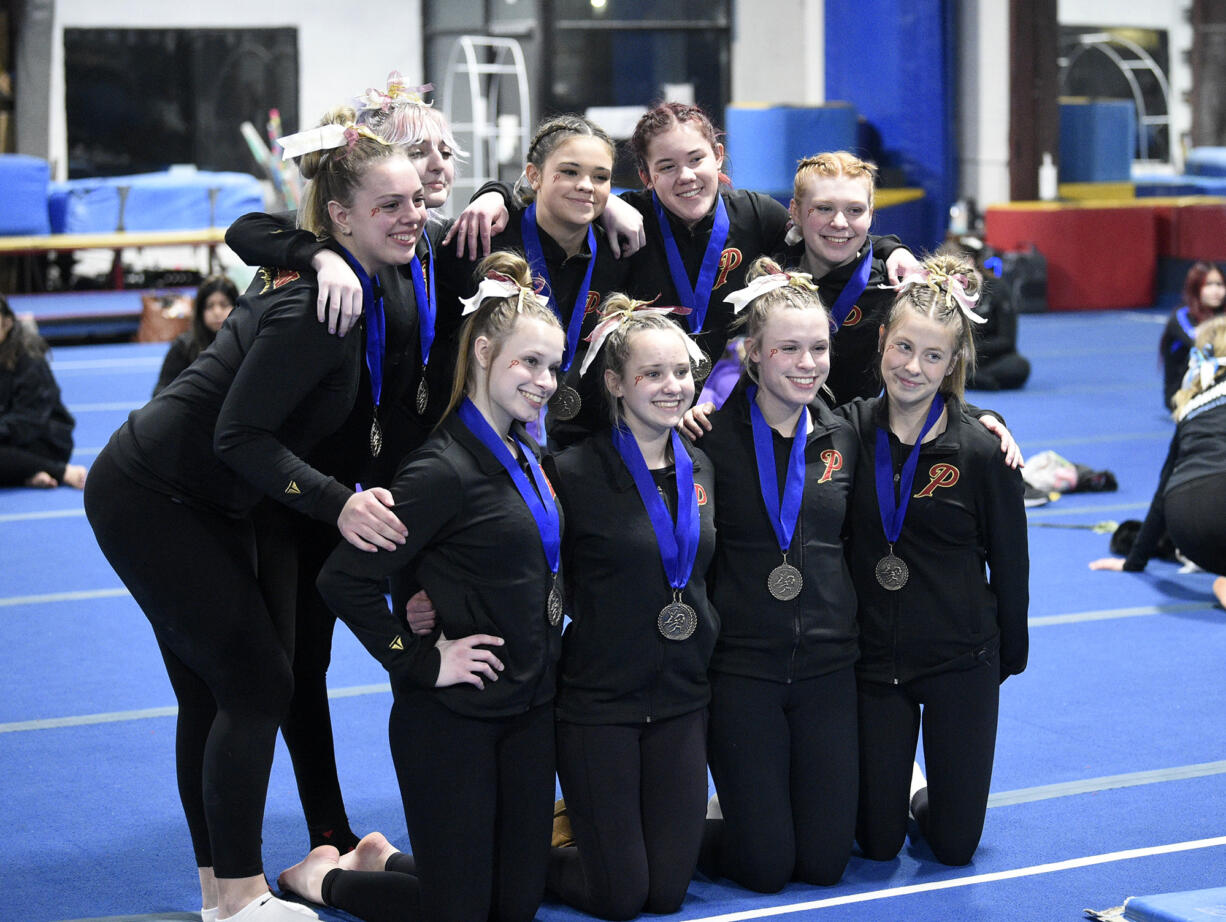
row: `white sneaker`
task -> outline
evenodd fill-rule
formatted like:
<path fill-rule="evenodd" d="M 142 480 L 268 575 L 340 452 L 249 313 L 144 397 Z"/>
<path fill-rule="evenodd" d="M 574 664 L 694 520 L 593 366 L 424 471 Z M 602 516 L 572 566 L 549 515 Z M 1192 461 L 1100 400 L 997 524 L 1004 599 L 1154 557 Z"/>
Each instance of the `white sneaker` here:
<path fill-rule="evenodd" d="M 909 813 L 914 817 L 911 807 L 915 800 L 916 795 L 920 792 L 926 790 L 927 786 L 926 778 L 918 763 L 914 762 L 908 802 Z"/>
<path fill-rule="evenodd" d="M 217 922 L 218 918 L 218 907 L 213 907 L 211 908 L 202 908 L 200 912 L 201 922 Z"/>
<path fill-rule="evenodd" d="M 303 917 L 318 920 L 318 915 L 307 907 L 281 900 L 270 892 L 249 903 L 238 912 L 224 920 L 218 918 L 217 922 L 302 922 Z"/>
<path fill-rule="evenodd" d="M 706 819 L 723 819 L 723 816 L 717 793 L 709 799 L 706 812 Z"/>

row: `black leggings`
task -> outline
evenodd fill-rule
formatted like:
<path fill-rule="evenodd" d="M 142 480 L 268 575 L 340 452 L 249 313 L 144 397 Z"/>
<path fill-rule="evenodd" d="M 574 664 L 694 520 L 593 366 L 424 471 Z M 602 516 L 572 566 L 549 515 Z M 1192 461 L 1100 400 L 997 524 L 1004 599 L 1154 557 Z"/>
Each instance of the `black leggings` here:
<path fill-rule="evenodd" d="M 992 773 L 999 700 L 999 667 L 996 653 L 965 670 L 937 673 L 898 686 L 862 681 L 859 685 L 859 715 L 861 752 L 859 816 L 855 835 L 866 858 L 889 861 L 898 855 L 906 835 L 912 770 L 921 720 L 928 794 L 915 800 L 915 819 L 938 861 L 950 865 L 965 865 L 971 861 L 982 833 Z"/>
<path fill-rule="evenodd" d="M 176 759 L 179 787 L 198 866 L 213 868 L 217 878 L 241 878 L 262 874 L 261 826 L 277 728 L 287 708 L 293 684 L 288 650 L 292 645 L 292 608 L 281 599 L 270 607 L 264 599 L 278 597 L 284 586 L 260 585 L 255 560 L 277 561 L 285 549 L 279 534 L 261 531 L 268 540 L 257 549 L 257 529 L 251 519 L 234 519 L 192 508 L 134 482 L 117 467 L 105 448 L 92 466 L 83 502 L 101 549 L 153 626 L 179 707 L 176 740 Z M 280 571 L 270 564 L 269 575 L 279 579 Z"/>
<path fill-rule="evenodd" d="M 371 922 L 528 922 L 534 917 L 544 893 L 552 820 L 555 771 L 553 703 L 548 703 L 512 717 L 478 719 L 458 715 L 442 705 L 431 691 L 410 691 L 396 694 L 389 723 L 390 746 L 402 794 L 416 874 L 368 872 L 328 872 L 327 903 Z"/>
<path fill-rule="evenodd" d="M 357 840 L 349 825 L 338 777 L 326 677 L 330 662 L 336 618 L 321 598 L 315 586 L 315 580 L 324 562 L 341 539 L 335 525 L 312 521 L 300 521 L 296 540 L 298 576 L 293 667 L 294 693 L 282 730 L 292 761 L 300 798 L 308 828 L 311 849 L 327 843 L 334 845 L 343 853 L 352 849 Z"/>
<path fill-rule="evenodd" d="M 709 761 L 724 820 L 708 822 L 708 841 L 703 850 L 715 849 L 717 872 L 758 892 L 776 892 L 793 879 L 822 886 L 837 883 L 846 867 L 853 843 L 857 789 L 857 760 L 856 687 L 851 666 L 833 673 L 788 684 L 713 672 L 710 710 Z"/>
<path fill-rule="evenodd" d="M 1196 479 L 1173 489 L 1164 498 L 1167 529 L 1177 548 L 1188 558 L 1205 570 L 1218 575 L 1226 575 L 1226 475 L 1215 475 Z"/>
<path fill-rule="evenodd" d="M 0 487 L 9 486 L 22 486 L 31 477 L 40 472 L 45 472 L 62 484 L 68 458 L 57 458 L 59 452 L 52 450 L 50 446 L 34 445 L 23 447 L 0 445 Z"/>
<path fill-rule="evenodd" d="M 610 919 L 630 919 L 642 912 L 669 913 L 679 911 L 696 866 L 702 838 L 707 789 L 706 760 L 706 709 L 649 724 L 592 726 L 561 722 L 557 725 L 558 771 L 576 846 L 552 849 L 548 882 L 550 891 L 569 904 L 592 915 Z"/>

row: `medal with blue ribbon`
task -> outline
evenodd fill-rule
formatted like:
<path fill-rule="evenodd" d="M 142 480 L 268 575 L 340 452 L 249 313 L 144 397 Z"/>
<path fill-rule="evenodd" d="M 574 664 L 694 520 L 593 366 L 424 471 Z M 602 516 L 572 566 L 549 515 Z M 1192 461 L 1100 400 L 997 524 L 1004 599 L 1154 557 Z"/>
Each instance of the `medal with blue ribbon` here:
<path fill-rule="evenodd" d="M 377 458 L 382 451 L 383 437 L 378 415 L 383 379 L 383 362 L 385 349 L 386 329 L 383 299 L 377 276 L 373 280 L 349 251 L 342 246 L 339 250 L 359 280 L 362 291 L 366 333 L 365 344 L 365 354 L 369 375 L 373 403 L 372 420 L 369 443 L 372 456 Z M 375 287 L 379 286 L 378 295 Z"/>
<path fill-rule="evenodd" d="M 465 425 L 497 459 L 510 477 L 517 491 L 527 506 L 535 521 L 547 562 L 553 575 L 553 579 L 546 605 L 546 612 L 550 625 L 557 626 L 562 622 L 563 606 L 558 580 L 561 539 L 560 516 L 549 485 L 533 451 L 521 441 L 516 442 L 526 461 L 535 484 L 535 489 L 506 444 L 469 398 L 465 397 L 458 408 L 457 415 Z"/>
<path fill-rule="evenodd" d="M 718 274 L 723 250 L 729 234 L 730 221 L 723 197 L 717 193 L 712 227 L 696 282 L 692 284 L 683 261 L 664 207 L 653 190 L 652 197 L 653 205 L 661 232 L 670 273 L 680 304 L 690 309 L 688 322 L 691 333 L 695 335 L 702 332 L 716 278 Z M 711 369 L 709 363 L 696 371 L 697 378 L 705 378 Z"/>
<path fill-rule="evenodd" d="M 566 345 L 561 368 L 563 375 L 569 370 L 577 352 L 597 253 L 597 244 L 594 229 L 589 225 L 586 238 L 589 255 L 587 266 L 568 321 L 555 297 L 536 222 L 536 204 L 532 203 L 521 215 L 521 233 L 527 258 L 534 276 L 543 279 L 550 307 L 566 328 Z M 581 400 L 577 391 L 568 385 L 561 384 L 549 402 L 551 416 L 563 421 L 573 419 L 581 409 Z"/>
<path fill-rule="evenodd" d="M 779 601 L 791 601 L 799 595 L 803 587 L 802 572 L 788 562 L 787 556 L 799 516 L 804 487 L 805 463 L 805 451 L 809 427 L 808 411 L 802 409 L 793 438 L 781 497 L 779 489 L 772 433 L 755 400 L 757 386 L 750 386 L 746 391 L 749 408 L 761 494 L 784 561 L 770 572 L 767 581 L 768 592 Z"/>
<path fill-rule="evenodd" d="M 657 488 L 636 440 L 623 423 L 611 431 L 613 443 L 631 475 L 652 524 L 665 574 L 673 593 L 673 600 L 658 613 L 657 628 L 667 640 L 684 641 L 694 634 L 698 621 L 695 609 L 681 600 L 681 595 L 691 576 L 697 553 L 700 536 L 700 521 L 693 479 L 693 462 L 683 445 L 679 434 L 674 430 L 671 434 L 677 492 L 677 515 L 674 523 Z"/>
<path fill-rule="evenodd" d="M 865 252 L 854 271 L 830 309 L 831 320 L 836 331 L 841 327 L 867 286 L 871 271 L 873 252 L 871 240 L 866 240 Z"/>
<path fill-rule="evenodd" d="M 894 554 L 894 545 L 900 535 L 906 513 L 923 440 L 938 420 L 945 405 L 944 397 L 938 393 L 934 398 L 923 427 L 902 466 L 897 501 L 893 487 L 893 465 L 888 434 L 885 428 L 878 427 L 874 464 L 877 494 L 882 525 L 889 548 L 888 554 L 879 560 L 875 568 L 876 579 L 883 588 L 890 591 L 898 591 L 905 586 L 909 578 L 909 570 L 905 562 Z"/>
<path fill-rule="evenodd" d="M 429 391 L 427 380 L 427 368 L 435 335 L 437 312 L 437 295 L 435 285 L 434 259 L 432 245 L 428 234 L 423 230 L 422 234 L 428 253 L 428 279 L 420 258 L 415 254 L 409 265 L 409 270 L 413 285 L 418 313 L 422 360 L 419 385 L 415 397 L 415 405 L 418 415 L 424 415 L 428 407 Z"/>

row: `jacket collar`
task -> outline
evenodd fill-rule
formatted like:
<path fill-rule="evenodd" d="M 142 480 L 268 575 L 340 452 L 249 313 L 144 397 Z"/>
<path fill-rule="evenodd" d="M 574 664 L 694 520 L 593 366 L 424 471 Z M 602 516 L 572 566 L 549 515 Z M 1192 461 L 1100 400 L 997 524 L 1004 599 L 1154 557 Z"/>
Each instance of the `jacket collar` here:
<path fill-rule="evenodd" d="M 603 468 L 603 472 L 606 482 L 610 482 L 619 493 L 637 489 L 633 478 L 613 443 L 610 430 L 602 430 L 589 437 L 593 441 L 593 445 Z M 689 438 L 683 434 L 681 438 L 681 444 L 692 460 L 695 476 L 702 470 L 702 459 L 695 455 L 695 450 Z"/>
<path fill-rule="evenodd" d="M 748 427 L 752 427 L 747 390 L 753 383 L 747 372 L 743 372 L 726 400 L 726 404 L 731 404 L 738 424 Z M 820 397 L 808 406 L 812 423 L 806 442 L 811 442 L 816 438 L 821 437 L 838 427 L 839 423 L 831 410 Z"/>
<path fill-rule="evenodd" d="M 449 435 L 472 455 L 478 467 L 483 474 L 490 475 L 504 470 L 502 463 L 498 459 L 462 421 L 457 414 L 453 413 L 447 416 L 442 425 Z M 539 460 L 541 452 L 535 441 L 527 432 L 522 423 L 516 422 L 512 424 L 511 434 L 532 450 Z"/>

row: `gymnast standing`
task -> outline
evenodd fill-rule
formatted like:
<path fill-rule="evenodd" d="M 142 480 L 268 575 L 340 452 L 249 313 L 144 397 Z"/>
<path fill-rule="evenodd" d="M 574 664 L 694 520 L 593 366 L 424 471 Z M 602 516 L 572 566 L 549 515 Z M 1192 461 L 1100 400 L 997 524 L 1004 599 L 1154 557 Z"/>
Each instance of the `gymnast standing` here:
<path fill-rule="evenodd" d="M 335 906 L 372 922 L 420 919 L 525 922 L 533 917 L 544 892 L 555 781 L 553 702 L 562 618 L 559 511 L 524 425 L 535 420 L 557 386 L 565 339 L 557 317 L 533 288 L 527 262 L 509 253 L 494 253 L 481 264 L 482 279 L 464 327 L 449 411 L 428 441 L 407 459 L 390 488 L 409 540 L 392 553 L 364 554 L 342 543 L 319 576 L 319 588 L 331 607 L 390 673 L 394 698 L 388 732 L 415 854 L 403 857 L 374 832 L 346 857 L 327 844 L 281 875 L 281 885 L 314 902 Z M 413 636 L 384 599 L 384 580 L 395 571 L 409 566 L 437 608 L 437 626 L 429 635 Z"/>
<path fill-rule="evenodd" d="M 1182 554 L 1202 569 L 1217 575 L 1211 587 L 1218 604 L 1226 609 L 1226 482 L 1226 361 L 1226 316 L 1213 318 L 1198 326 L 1181 388 L 1174 394 L 1176 429 L 1147 515 L 1127 558 L 1104 558 L 1091 562 L 1090 569 L 1137 572 L 1144 569 L 1165 530 Z"/>
<path fill-rule="evenodd" d="M 565 902 L 600 918 L 629 919 L 641 914 L 678 912 L 695 868 L 702 837 L 706 799 L 707 667 L 719 627 L 704 577 L 714 552 L 714 472 L 707 458 L 674 429 L 694 398 L 690 339 L 668 316 L 671 308 L 650 308 L 617 294 L 606 301 L 589 358 L 599 353 L 590 374 L 601 378 L 614 426 L 557 455 L 555 483 L 567 522 L 562 546 L 571 621 L 564 636 L 556 713 L 559 776 L 575 846 L 552 849 L 548 889 Z"/>
<path fill-rule="evenodd" d="M 859 443 L 854 430 L 816 398 L 830 370 L 830 319 L 808 275 L 783 273 L 773 261 L 762 257 L 750 267 L 748 287 L 730 297 L 746 338 L 746 376 L 713 418 L 713 428 L 699 442 L 715 464 L 717 553 L 709 585 L 722 625 L 711 668 L 709 758 L 722 818 L 710 820 L 702 867 L 760 892 L 776 892 L 793 879 L 827 886 L 840 880 L 852 847 L 858 782 L 855 664 L 857 658 L 856 597 L 842 547 Z"/>
<path fill-rule="evenodd" d="M 998 443 L 971 420 L 963 406 L 964 380 L 975 359 L 971 327 L 980 278 L 967 261 L 938 255 L 907 277 L 880 331 L 880 371 L 886 395 L 842 406 L 860 436 L 847 558 L 858 598 L 860 657 L 857 665 L 860 783 L 856 838 L 865 856 L 878 861 L 896 857 L 906 835 L 909 807 L 938 861 L 952 865 L 968 864 L 979 842 L 987 806 L 996 734 L 1000 683 L 1026 667 L 1028 588 L 1027 534 L 1020 476 L 1000 457 Z M 928 785 L 911 794 L 914 756 L 921 725 Z"/>
<path fill-rule="evenodd" d="M 85 493 L 85 509 L 102 550 L 153 626 L 179 704 L 176 749 L 179 786 L 196 857 L 206 919 L 293 920 L 306 911 L 273 898 L 261 869 L 261 824 L 277 728 L 290 703 L 293 636 L 292 591 L 276 565 L 257 568 L 255 512 L 262 494 L 314 519 L 333 523 L 354 547 L 392 549 L 405 535 L 385 490 L 356 493 L 301 460 L 314 444 L 345 421 L 356 397 L 369 324 L 340 339 L 315 322 L 317 286 L 310 273 L 265 271 L 209 348 L 160 395 L 132 414 L 96 459 Z M 342 107 L 323 118 L 323 132 L 333 144 L 304 155 L 298 163 L 308 181 L 302 210 L 304 226 L 337 242 L 367 279 L 411 258 L 425 217 L 420 179 L 405 155 L 356 123 L 354 110 Z M 262 561 L 284 558 L 279 533 L 260 527 Z M 363 305 L 369 316 L 378 312 L 374 302 Z"/>
<path fill-rule="evenodd" d="M 363 365 L 358 400 L 343 425 L 314 448 L 307 460 L 348 487 L 388 487 L 402 458 L 422 444 L 440 418 L 448 390 L 437 383 L 431 388 L 431 367 L 453 368 L 450 342 L 439 340 L 439 301 L 434 269 L 434 248 L 447 226 L 436 211 L 446 203 L 453 183 L 456 156 L 462 155 L 443 116 L 392 72 L 386 92 L 370 89 L 359 100 L 358 122 L 387 142 L 402 148 L 418 172 L 430 217 L 411 261 L 382 276 L 383 348 Z M 350 827 L 338 777 L 326 681 L 336 617 L 320 598 L 315 584 L 320 568 L 336 544 L 335 530 L 320 523 L 300 522 L 294 526 L 298 572 L 293 698 L 282 729 L 292 761 L 312 848 L 326 843 L 348 852 L 359 840 Z M 329 282 L 319 286 L 319 313 L 343 334 L 362 312 L 363 285 L 342 253 L 307 229 L 294 230 L 289 217 L 251 214 L 239 219 L 227 232 L 227 242 L 248 263 L 317 272 Z M 294 151 L 313 143 L 311 131 L 284 140 Z M 398 583 L 393 590 L 400 607 L 416 587 Z M 369 436 L 377 419 L 382 443 L 377 454 L 369 448 Z"/>

